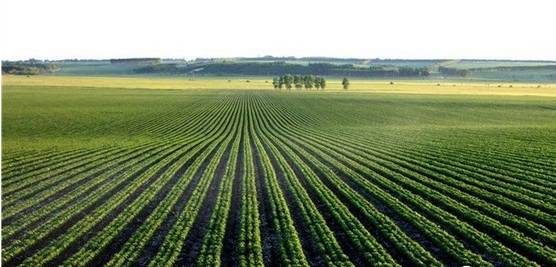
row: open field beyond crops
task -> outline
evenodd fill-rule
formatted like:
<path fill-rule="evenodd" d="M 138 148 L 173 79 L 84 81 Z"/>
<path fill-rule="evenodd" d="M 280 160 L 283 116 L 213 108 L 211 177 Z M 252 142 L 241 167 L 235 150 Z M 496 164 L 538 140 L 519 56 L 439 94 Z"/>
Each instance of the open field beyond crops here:
<path fill-rule="evenodd" d="M 556 86 L 549 84 L 501 84 L 417 81 L 353 81 L 349 91 L 341 91 L 339 81 L 329 79 L 326 91 L 271 90 L 270 78 L 218 79 L 159 78 L 3 76 L 2 97 L 2 266 L 47 266 L 64 264 L 68 266 L 193 266 L 327 265 L 360 266 L 556 266 Z"/>
<path fill-rule="evenodd" d="M 138 76 L 116 77 L 55 76 L 20 76 L 8 75 L 3 77 L 3 84 L 9 86 L 63 86 L 99 88 L 97 87 L 140 89 L 250 89 L 256 90 L 265 89 L 272 90 L 272 77 L 159 77 L 144 77 Z M 516 95 L 551 96 L 556 97 L 556 84 L 550 83 L 469 82 L 463 82 L 459 80 L 404 80 L 396 81 L 386 80 L 350 79 L 350 86 L 348 91 L 342 89 L 341 78 L 328 77 L 325 92 L 340 92 L 349 93 L 360 92 L 383 93 L 426 94 L 458 94 L 481 95 Z"/>

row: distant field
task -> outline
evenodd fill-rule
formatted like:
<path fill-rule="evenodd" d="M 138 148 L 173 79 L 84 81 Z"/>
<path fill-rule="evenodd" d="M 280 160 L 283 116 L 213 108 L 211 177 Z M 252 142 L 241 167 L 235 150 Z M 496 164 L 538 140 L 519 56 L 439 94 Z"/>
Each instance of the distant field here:
<path fill-rule="evenodd" d="M 556 266 L 556 88 L 555 84 L 466 83 L 450 81 L 419 81 L 353 80 L 350 90 L 341 90 L 339 80 L 329 79 L 326 91 L 273 90 L 265 78 L 194 78 L 2 76 L 2 266 L 262 266 L 336 266 Z"/>
<path fill-rule="evenodd" d="M 63 76 L 16 76 L 11 75 L 3 77 L 3 84 L 10 86 L 30 85 L 35 86 L 68 86 L 91 87 L 122 88 L 158 89 L 263 89 L 273 90 L 271 77 L 163 77 L 85 77 Z M 341 78 L 327 77 L 327 86 L 324 92 L 345 92 L 349 93 L 358 92 L 391 93 L 432 94 L 461 94 L 484 95 L 523 95 L 556 96 L 556 84 L 494 82 L 490 83 L 484 82 L 470 82 L 459 80 L 403 80 L 399 81 L 391 80 L 369 80 L 351 79 L 349 90 L 343 90 L 341 84 Z"/>
<path fill-rule="evenodd" d="M 98 76 L 121 75 L 128 75 L 133 74 L 133 69 L 139 66 L 136 64 L 128 64 L 124 63 L 112 64 L 108 61 L 93 61 L 89 62 L 66 62 L 58 65 L 62 66 L 61 67 L 60 71 L 49 74 L 52 75 L 59 76 L 57 75 L 70 76 L 94 75 Z"/>
<path fill-rule="evenodd" d="M 446 64 L 446 66 L 464 69 L 484 68 L 507 67 L 526 67 L 547 66 L 556 66 L 556 62 L 552 61 L 543 62 L 541 61 L 498 61 L 476 60 L 457 60 L 450 64 Z"/>
<path fill-rule="evenodd" d="M 222 76 L 237 75 L 236 79 L 242 76 L 246 77 L 256 75 L 261 78 L 280 69 L 284 74 L 289 73 L 294 74 L 309 70 L 295 67 L 317 64 L 337 66 L 337 68 L 326 67 L 315 68 L 311 71 L 326 73 L 330 75 L 344 75 L 369 79 L 397 79 L 397 78 L 434 80 L 447 78 L 465 81 L 504 82 L 556 83 L 556 61 L 479 60 L 462 59 L 419 59 L 415 60 L 403 59 L 368 59 L 346 58 L 323 58 L 319 57 L 301 58 L 284 58 L 260 57 L 258 58 L 224 58 L 189 60 L 177 59 L 160 59 L 156 61 L 148 61 L 132 60 L 113 63 L 109 60 L 49 61 L 43 64 L 54 64 L 54 72 L 48 72 L 44 75 L 55 76 L 87 76 L 91 77 L 98 76 L 124 77 L 128 76 L 139 77 L 155 77 L 178 78 L 182 77 L 198 79 L 200 75 L 215 76 Z M 430 75 L 402 74 L 393 71 L 401 68 L 412 69 L 426 68 Z M 469 71 L 464 77 L 445 72 L 439 74 L 439 66 L 450 68 Z M 368 72 L 369 68 L 380 69 L 384 71 L 372 73 Z M 268 66 L 279 63 L 287 64 L 281 68 Z M 353 65 L 342 72 L 339 68 L 347 65 Z M 261 64 L 265 68 L 254 67 L 248 64 Z M 236 66 L 231 68 L 225 68 L 229 65 Z M 207 68 L 206 72 L 201 71 Z"/>

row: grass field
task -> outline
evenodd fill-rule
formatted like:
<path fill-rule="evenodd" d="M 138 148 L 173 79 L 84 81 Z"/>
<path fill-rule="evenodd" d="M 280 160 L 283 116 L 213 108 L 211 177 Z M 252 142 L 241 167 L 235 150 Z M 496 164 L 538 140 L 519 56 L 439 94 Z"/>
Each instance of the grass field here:
<path fill-rule="evenodd" d="M 457 60 L 452 63 L 445 64 L 445 66 L 463 69 L 478 69 L 482 68 L 505 67 L 518 67 L 551 66 L 556 65 L 556 62 L 552 61 L 505 61 L 499 60 L 495 61 L 481 60 Z"/>
<path fill-rule="evenodd" d="M 54 86 L 71 87 L 150 89 L 237 89 L 251 89 L 258 90 L 265 89 L 272 90 L 272 77 L 158 77 L 139 77 L 135 76 L 125 77 L 84 77 L 62 76 L 19 76 L 9 75 L 3 77 L 3 84 L 7 86 L 37 86 L 50 87 Z M 325 93 L 361 93 L 365 92 L 374 93 L 432 94 L 502 95 L 537 96 L 556 96 L 556 83 L 536 83 L 482 82 L 469 82 L 458 80 L 403 80 L 399 81 L 383 80 L 371 80 L 351 79 L 349 90 L 343 90 L 341 83 L 341 78 L 328 77 Z"/>
<path fill-rule="evenodd" d="M 229 266 L 293 265 L 302 266 L 340 265 L 345 266 L 556 266 L 556 86 L 552 84 L 501 84 L 416 81 L 353 81 L 349 91 L 340 90 L 338 82 L 330 81 L 326 91 L 276 91 L 263 79 L 194 79 L 180 78 L 26 77 L 4 76 L 2 92 L 2 265 L 7 266 L 162 266 L 166 265 Z"/>

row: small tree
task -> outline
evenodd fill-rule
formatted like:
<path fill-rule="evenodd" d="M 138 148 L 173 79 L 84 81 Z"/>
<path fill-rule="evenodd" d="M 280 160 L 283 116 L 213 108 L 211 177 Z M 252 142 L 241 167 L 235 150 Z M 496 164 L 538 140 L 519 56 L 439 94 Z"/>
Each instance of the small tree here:
<path fill-rule="evenodd" d="M 301 77 L 299 75 L 295 75 L 294 74 L 293 79 L 294 84 L 302 83 L 301 82 Z"/>
<path fill-rule="evenodd" d="M 293 75 L 293 82 L 296 89 L 301 89 L 303 87 L 302 78 L 301 76 L 297 75 Z"/>
<path fill-rule="evenodd" d="M 310 89 L 313 88 L 314 77 L 310 75 L 304 77 L 304 84 L 306 89 Z"/>
<path fill-rule="evenodd" d="M 320 81 L 320 86 L 322 90 L 324 90 L 326 86 L 326 82 L 324 78 L 321 78 Z"/>
<path fill-rule="evenodd" d="M 290 75 L 285 75 L 286 76 L 284 78 L 286 87 L 289 91 L 292 87 L 293 77 Z"/>
<path fill-rule="evenodd" d="M 272 82 L 274 89 L 278 89 L 279 87 L 279 79 L 276 77 L 274 77 Z"/>
<path fill-rule="evenodd" d="M 278 80 L 279 89 L 282 89 L 284 84 L 285 84 L 284 77 L 285 76 L 280 76 Z"/>
<path fill-rule="evenodd" d="M 344 77 L 342 81 L 342 83 L 343 89 L 347 90 L 350 84 L 348 79 L 345 77 Z"/>
<path fill-rule="evenodd" d="M 320 80 L 323 78 L 319 77 L 315 77 L 314 84 L 315 89 L 318 90 L 320 89 Z"/>

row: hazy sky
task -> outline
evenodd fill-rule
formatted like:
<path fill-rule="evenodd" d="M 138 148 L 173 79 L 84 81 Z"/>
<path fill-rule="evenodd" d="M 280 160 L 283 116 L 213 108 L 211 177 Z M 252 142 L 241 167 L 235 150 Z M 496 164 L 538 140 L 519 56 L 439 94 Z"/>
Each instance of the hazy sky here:
<path fill-rule="evenodd" d="M 383 58 L 449 58 L 556 59 L 556 0 L 468 0 L 464 1 L 422 0 L 357 1 L 353 0 L 330 1 L 276 0 L 223 0 L 132 1 L 124 0 L 35 0 L 2 0 L 0 6 L 0 58 L 8 59 L 40 58 L 44 59 L 81 58 L 164 57 L 182 58 L 252 56 L 313 56 Z"/>

